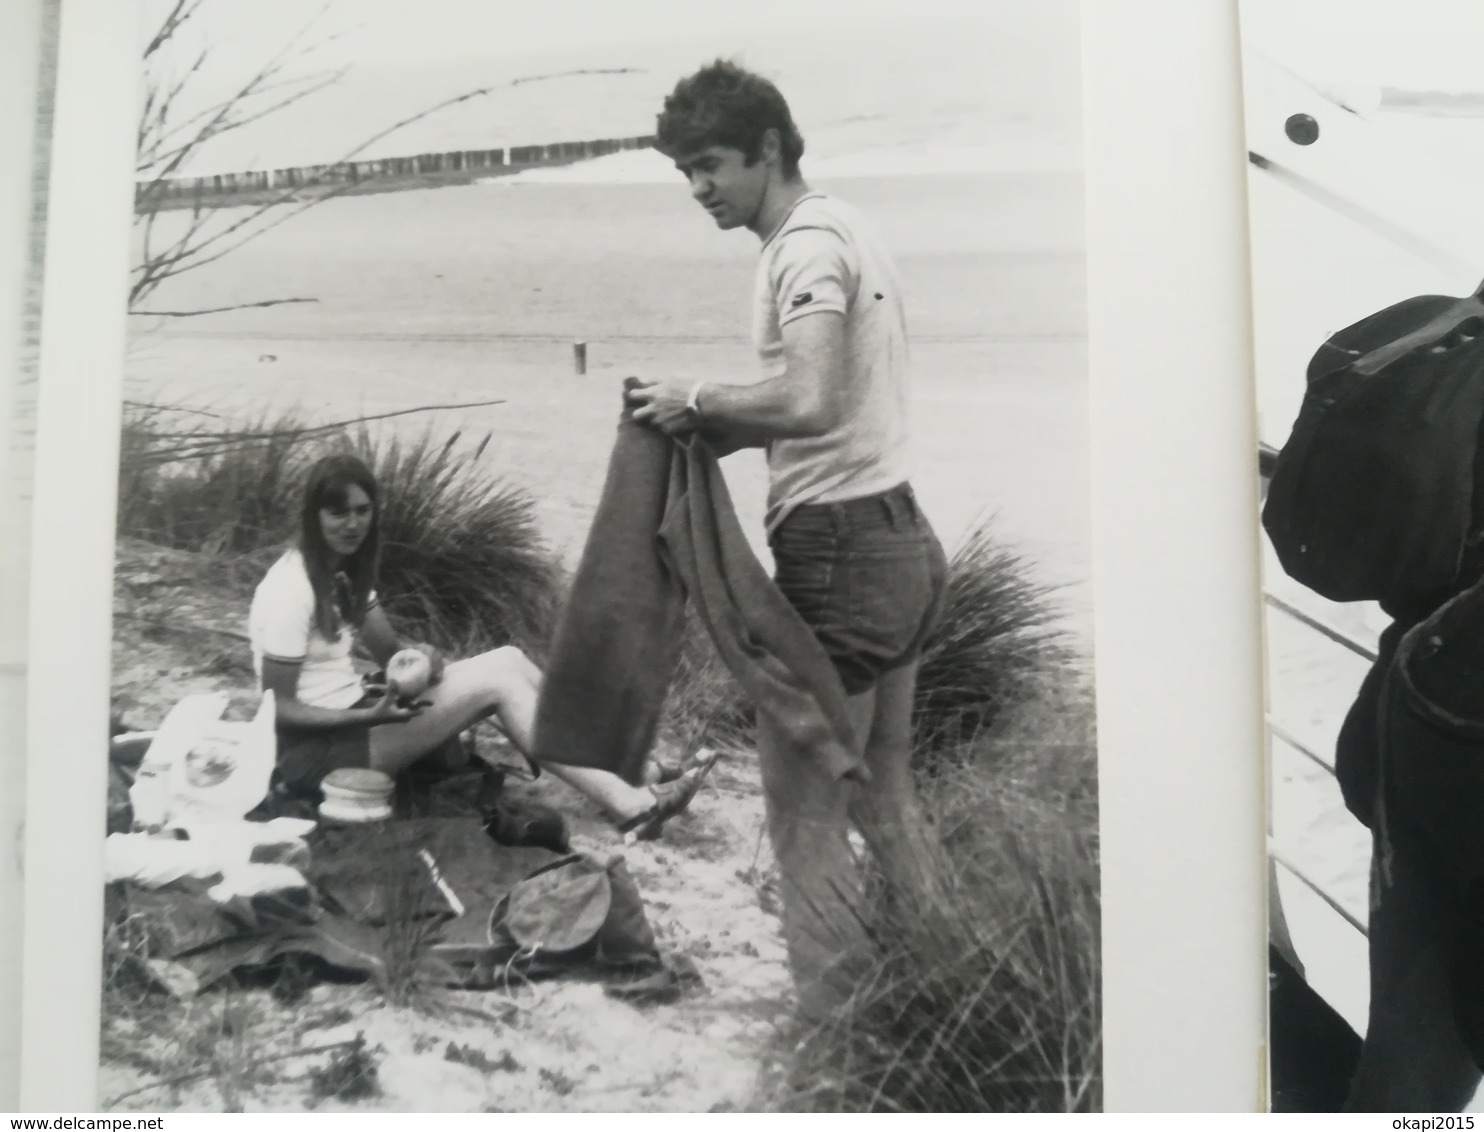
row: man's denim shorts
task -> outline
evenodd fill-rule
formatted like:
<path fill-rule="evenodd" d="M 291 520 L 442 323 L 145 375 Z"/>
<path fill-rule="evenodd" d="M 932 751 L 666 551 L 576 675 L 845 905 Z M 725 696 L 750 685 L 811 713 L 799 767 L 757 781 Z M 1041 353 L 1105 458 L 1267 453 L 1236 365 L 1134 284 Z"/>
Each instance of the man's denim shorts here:
<path fill-rule="evenodd" d="M 942 546 L 920 509 L 909 485 L 903 484 L 882 493 L 843 502 L 803 505 L 791 512 L 770 536 L 776 583 L 816 635 L 838 671 L 849 696 L 872 688 L 884 673 L 915 660 L 942 610 L 946 588 L 947 566 Z"/>

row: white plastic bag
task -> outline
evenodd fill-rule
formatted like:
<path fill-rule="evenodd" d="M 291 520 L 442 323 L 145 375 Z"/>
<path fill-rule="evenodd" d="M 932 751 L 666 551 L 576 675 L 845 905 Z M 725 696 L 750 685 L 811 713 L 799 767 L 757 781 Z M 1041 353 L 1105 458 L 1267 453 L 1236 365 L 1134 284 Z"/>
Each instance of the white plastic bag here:
<path fill-rule="evenodd" d="M 130 881 L 147 888 L 160 888 L 183 878 L 269 878 L 277 888 L 304 886 L 302 868 L 310 862 L 310 851 L 303 837 L 315 826 L 311 821 L 285 818 L 265 823 L 230 821 L 195 826 L 189 839 L 143 833 L 114 833 L 104 840 L 104 882 Z M 266 867 L 274 872 L 259 872 Z"/>
<path fill-rule="evenodd" d="M 149 888 L 158 888 L 185 877 L 207 879 L 222 873 L 222 867 L 216 860 L 203 855 L 199 846 L 190 841 L 141 833 L 114 833 L 104 840 L 104 883 L 128 880 Z"/>
<path fill-rule="evenodd" d="M 219 693 L 190 696 L 178 702 L 165 719 L 140 764 L 130 796 L 135 828 L 150 831 L 206 825 L 240 820 L 266 797 L 276 759 L 275 705 L 272 691 L 265 693 L 253 721 L 246 723 L 222 721 L 229 697 Z"/>

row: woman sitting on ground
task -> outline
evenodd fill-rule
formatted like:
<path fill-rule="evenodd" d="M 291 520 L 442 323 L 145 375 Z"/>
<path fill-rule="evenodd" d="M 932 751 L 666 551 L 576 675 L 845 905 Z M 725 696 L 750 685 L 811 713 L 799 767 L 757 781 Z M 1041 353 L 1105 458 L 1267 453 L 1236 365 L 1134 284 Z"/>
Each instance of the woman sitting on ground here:
<path fill-rule="evenodd" d="M 484 718 L 492 717 L 524 754 L 530 754 L 541 671 L 517 648 L 508 646 L 447 664 L 431 646 L 417 646 L 429 655 L 434 682 L 410 705 L 400 702 L 395 688 L 364 688 L 350 657 L 356 639 L 382 667 L 403 647 L 378 601 L 375 587 L 379 544 L 378 488 L 370 469 L 353 455 L 323 457 L 310 471 L 304 495 L 299 543 L 276 561 L 255 591 L 248 624 L 253 656 L 262 689 L 275 693 L 278 733 L 277 767 L 282 784 L 292 793 L 317 799 L 322 778 L 342 767 L 370 767 L 394 777 Z M 663 822 L 689 805 L 711 763 L 702 759 L 669 782 L 637 787 L 604 770 L 553 765 L 545 768 L 599 804 L 624 833 L 641 838 L 657 836 Z"/>

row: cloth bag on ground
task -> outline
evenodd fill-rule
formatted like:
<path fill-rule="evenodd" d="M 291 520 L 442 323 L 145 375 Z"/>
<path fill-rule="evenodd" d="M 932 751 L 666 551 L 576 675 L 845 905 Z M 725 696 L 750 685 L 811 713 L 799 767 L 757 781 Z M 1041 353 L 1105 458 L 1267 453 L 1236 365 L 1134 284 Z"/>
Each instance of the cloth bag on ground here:
<path fill-rule="evenodd" d="M 376 827 L 324 829 L 311 840 L 316 859 L 310 877 L 335 919 L 325 927 L 349 946 L 364 949 L 390 914 L 410 914 L 439 921 L 429 955 L 444 966 L 448 980 L 467 987 L 496 986 L 507 966 L 530 978 L 580 968 L 631 968 L 659 964 L 658 948 L 639 893 L 621 857 L 600 864 L 581 854 L 559 854 L 533 846 L 497 845 L 477 819 L 417 819 Z M 498 907 L 519 909 L 517 936 L 492 933 Z M 382 876 L 392 872 L 408 881 L 398 907 L 389 908 Z M 548 948 L 531 949 L 527 930 L 543 932 Z M 571 948 L 552 949 L 551 942 L 572 943 Z M 593 917 L 601 910 L 602 918 L 593 932 Z"/>
<path fill-rule="evenodd" d="M 544 865 L 518 883 L 490 912 L 488 941 L 502 954 L 512 947 L 533 958 L 540 956 L 571 962 L 590 961 L 605 965 L 650 965 L 657 957 L 656 945 L 637 890 L 620 856 L 602 860 L 587 854 L 573 854 Z"/>

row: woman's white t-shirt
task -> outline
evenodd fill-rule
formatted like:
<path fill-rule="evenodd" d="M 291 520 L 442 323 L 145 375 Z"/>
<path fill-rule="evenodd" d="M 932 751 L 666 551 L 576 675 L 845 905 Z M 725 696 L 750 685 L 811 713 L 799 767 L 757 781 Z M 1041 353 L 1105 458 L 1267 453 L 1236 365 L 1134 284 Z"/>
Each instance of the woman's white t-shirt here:
<path fill-rule="evenodd" d="M 275 562 L 256 589 L 250 610 L 248 627 L 255 671 L 261 683 L 264 657 L 301 665 L 296 698 L 304 704 L 335 709 L 349 708 L 363 696 L 362 684 L 350 657 L 355 633 L 348 623 L 341 626 L 338 640 L 328 641 L 315 625 L 313 589 L 300 551 L 292 548 Z M 377 602 L 374 590 L 369 597 L 368 608 Z"/>

